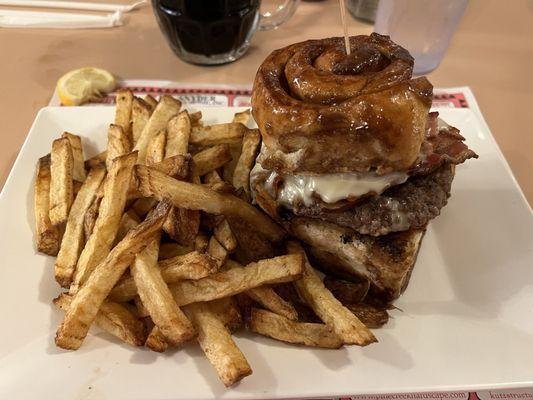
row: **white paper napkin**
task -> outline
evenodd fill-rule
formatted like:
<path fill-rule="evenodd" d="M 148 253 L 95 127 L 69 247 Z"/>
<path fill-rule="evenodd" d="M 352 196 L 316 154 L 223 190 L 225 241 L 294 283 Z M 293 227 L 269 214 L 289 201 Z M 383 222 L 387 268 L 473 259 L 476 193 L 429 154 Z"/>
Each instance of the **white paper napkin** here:
<path fill-rule="evenodd" d="M 121 11 L 116 11 L 113 13 L 102 15 L 79 14 L 73 13 L 46 12 L 9 10 L 0 10 L 0 28 L 47 28 L 72 29 L 95 28 L 107 28 L 123 25 L 123 15 Z"/>
<path fill-rule="evenodd" d="M 112 12 L 120 11 L 123 12 L 128 12 L 146 3 L 146 0 L 138 1 L 128 5 L 95 3 L 87 2 L 64 1 L 50 0 L 0 0 L 0 6 L 14 6 L 27 7 L 50 8 L 72 9 L 81 10 L 101 11 Z"/>

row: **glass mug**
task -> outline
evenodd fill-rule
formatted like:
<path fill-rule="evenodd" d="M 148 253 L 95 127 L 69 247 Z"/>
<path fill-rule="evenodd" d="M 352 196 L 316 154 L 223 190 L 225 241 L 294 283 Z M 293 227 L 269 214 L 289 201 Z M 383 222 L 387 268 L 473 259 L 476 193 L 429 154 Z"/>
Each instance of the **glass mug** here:
<path fill-rule="evenodd" d="M 266 30 L 275 28 L 290 18 L 296 9 L 299 0 L 286 0 L 278 6 L 276 11 L 261 13 L 260 8 L 261 0 L 152 0 L 153 7 L 159 26 L 171 48 L 178 57 L 187 62 L 195 64 L 210 65 L 222 64 L 234 61 L 241 57 L 247 50 L 250 44 L 250 39 L 257 29 Z"/>

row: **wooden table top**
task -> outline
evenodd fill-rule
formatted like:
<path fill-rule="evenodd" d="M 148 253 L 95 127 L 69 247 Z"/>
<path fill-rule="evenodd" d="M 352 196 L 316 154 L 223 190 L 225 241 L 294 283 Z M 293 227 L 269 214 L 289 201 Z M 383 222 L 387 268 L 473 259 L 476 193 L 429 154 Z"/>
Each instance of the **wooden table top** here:
<path fill-rule="evenodd" d="M 38 110 L 47 105 L 57 80 L 66 71 L 84 66 L 98 66 L 109 70 L 119 77 L 133 79 L 164 79 L 176 81 L 214 83 L 251 83 L 260 62 L 274 49 L 307 39 L 342 35 L 338 4 L 335 0 L 321 2 L 302 3 L 292 19 L 276 30 L 255 33 L 249 52 L 236 63 L 215 67 L 194 66 L 184 63 L 173 54 L 163 39 L 151 10 L 148 6 L 127 15 L 127 24 L 121 28 L 86 30 L 3 29 L 0 38 L 2 61 L 0 65 L 0 78 L 4 94 L 0 98 L 0 119 L 3 129 L 0 150 L 0 187 L 2 187 Z M 533 9 L 531 1 L 521 0 L 506 2 L 495 0 L 471 0 L 467 10 L 442 64 L 428 77 L 435 87 L 470 86 L 477 98 L 482 111 L 529 202 L 533 204 L 533 157 L 527 153 L 533 149 L 533 133 L 529 119 L 532 115 L 533 81 L 530 74 L 533 69 Z M 373 30 L 371 26 L 348 17 L 350 34 L 368 34 Z"/>

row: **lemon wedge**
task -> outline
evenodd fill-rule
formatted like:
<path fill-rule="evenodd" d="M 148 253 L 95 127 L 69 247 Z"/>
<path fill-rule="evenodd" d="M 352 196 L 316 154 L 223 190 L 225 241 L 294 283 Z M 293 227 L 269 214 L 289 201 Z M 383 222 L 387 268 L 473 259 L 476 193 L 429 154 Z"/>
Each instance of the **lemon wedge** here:
<path fill-rule="evenodd" d="M 116 86 L 116 81 L 112 74 L 105 70 L 92 67 L 86 67 L 74 70 L 67 73 L 60 78 L 57 83 L 57 89 L 58 95 L 63 105 L 79 105 L 98 97 L 105 93 L 112 91 Z"/>

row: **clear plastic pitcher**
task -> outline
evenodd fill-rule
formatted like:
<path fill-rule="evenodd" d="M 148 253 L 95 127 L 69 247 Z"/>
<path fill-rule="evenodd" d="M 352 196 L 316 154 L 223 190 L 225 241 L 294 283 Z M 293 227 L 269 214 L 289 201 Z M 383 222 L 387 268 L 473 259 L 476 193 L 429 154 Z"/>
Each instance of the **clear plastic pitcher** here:
<path fill-rule="evenodd" d="M 452 37 L 467 6 L 469 0 L 380 0 L 375 21 L 375 31 L 381 34 L 389 35 L 393 41 L 408 49 L 415 60 L 414 73 L 418 75 L 425 74 L 435 69 L 440 63 L 448 47 Z"/>

